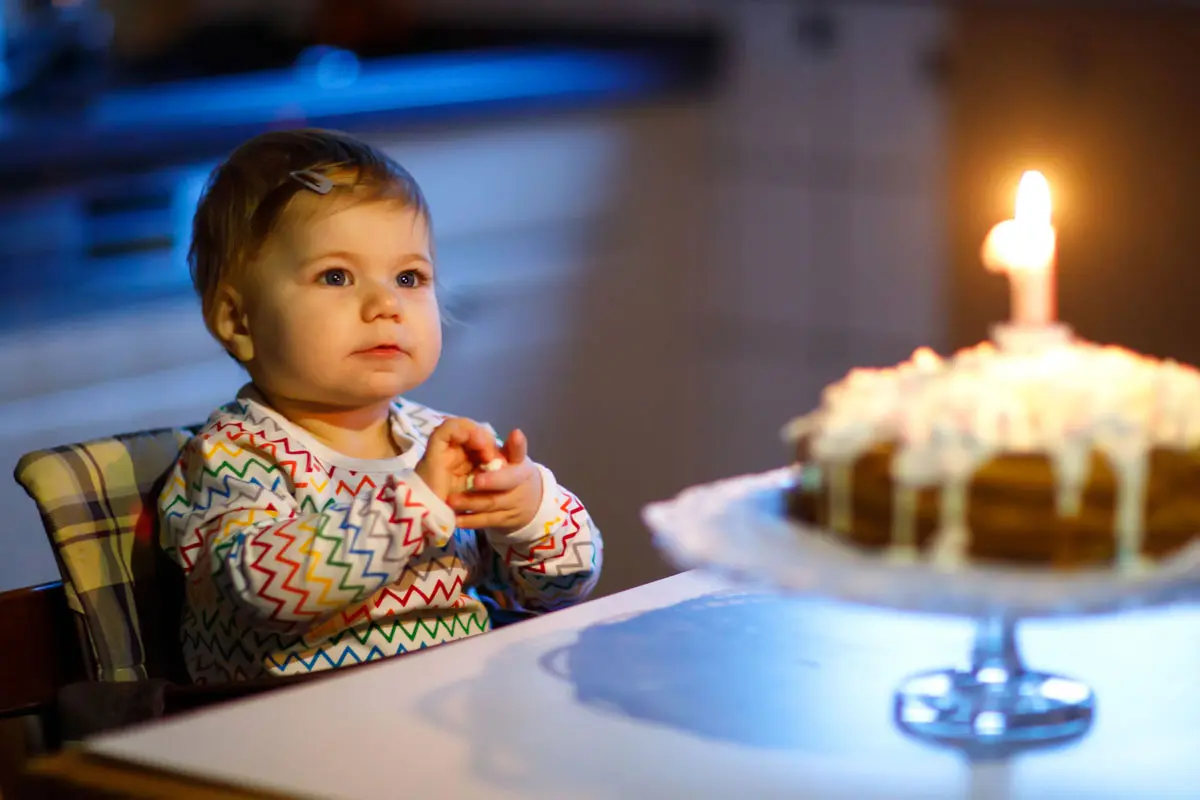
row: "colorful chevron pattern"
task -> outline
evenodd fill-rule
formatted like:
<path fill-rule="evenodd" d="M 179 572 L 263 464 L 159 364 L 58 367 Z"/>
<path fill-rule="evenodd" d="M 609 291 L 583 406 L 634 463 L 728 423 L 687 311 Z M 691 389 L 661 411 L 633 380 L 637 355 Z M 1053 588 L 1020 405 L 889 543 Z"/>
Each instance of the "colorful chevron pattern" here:
<path fill-rule="evenodd" d="M 500 607 L 547 611 L 581 600 L 594 588 L 602 563 L 602 540 L 581 502 L 543 469 L 545 494 L 536 520 L 514 534 L 454 529 L 454 513 L 411 471 L 381 460 L 378 470 L 349 469 L 333 452 L 317 453 L 289 422 L 245 391 L 238 399 L 215 412 L 204 429 L 185 447 L 161 494 L 162 545 L 188 576 L 181 636 L 186 663 L 195 682 L 209 683 L 335 668 L 399 654 L 488 631 L 491 625 L 486 599 Z M 392 431 L 421 448 L 444 415 L 401 398 L 392 405 Z"/>

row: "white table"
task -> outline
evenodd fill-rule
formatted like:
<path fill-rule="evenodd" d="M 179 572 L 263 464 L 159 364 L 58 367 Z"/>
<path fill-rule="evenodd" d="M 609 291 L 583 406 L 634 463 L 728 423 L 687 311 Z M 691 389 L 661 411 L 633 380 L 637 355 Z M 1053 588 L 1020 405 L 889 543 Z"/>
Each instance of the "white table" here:
<path fill-rule="evenodd" d="M 1071 622 L 1023 624 L 1019 632 L 1029 665 L 1083 677 L 1098 693 L 1097 721 L 1088 736 L 1075 746 L 974 765 L 954 751 L 932 748 L 906 738 L 891 723 L 891 689 L 907 673 L 960 663 L 967 654 L 972 628 L 963 620 L 896 614 L 757 593 L 689 572 L 463 642 L 309 684 L 86 742 L 87 751 L 171 771 L 307 797 L 424 798 L 927 798 L 1200 798 L 1200 608 L 1180 607 Z"/>

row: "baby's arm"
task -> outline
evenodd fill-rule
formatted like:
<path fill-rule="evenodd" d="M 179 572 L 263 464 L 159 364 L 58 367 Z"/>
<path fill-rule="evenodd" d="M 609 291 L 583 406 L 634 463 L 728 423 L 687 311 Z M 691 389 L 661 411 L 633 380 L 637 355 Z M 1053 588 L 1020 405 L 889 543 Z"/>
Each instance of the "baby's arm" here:
<path fill-rule="evenodd" d="M 187 574 L 188 600 L 198 609 L 211 609 L 217 601 L 249 616 L 256 628 L 296 633 L 369 596 L 397 579 L 407 561 L 424 548 L 427 539 L 442 544 L 454 533 L 454 514 L 413 471 L 389 477 L 382 487 L 363 486 L 353 501 L 332 503 L 321 509 L 300 507 L 291 490 L 295 482 L 332 480 L 309 461 L 307 452 L 284 462 L 276 458 L 273 444 L 242 434 L 210 431 L 208 436 L 194 438 L 184 452 L 161 502 L 165 541 Z"/>
<path fill-rule="evenodd" d="M 491 596 L 504 608 L 518 607 L 538 611 L 553 610 L 582 600 L 590 593 L 599 578 L 603 551 L 601 535 L 583 505 L 573 493 L 558 484 L 550 470 L 537 464 L 542 476 L 542 501 L 534 520 L 523 528 L 511 533 L 485 529 L 481 542 L 481 563 L 483 570 L 478 590 Z"/>

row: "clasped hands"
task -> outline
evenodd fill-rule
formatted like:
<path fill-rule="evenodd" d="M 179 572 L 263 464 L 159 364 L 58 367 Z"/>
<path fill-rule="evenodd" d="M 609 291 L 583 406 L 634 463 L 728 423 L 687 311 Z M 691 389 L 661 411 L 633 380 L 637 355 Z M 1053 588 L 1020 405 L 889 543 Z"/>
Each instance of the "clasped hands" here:
<path fill-rule="evenodd" d="M 543 489 L 541 472 L 527 456 L 527 439 L 520 430 L 513 430 L 502 445 L 498 445 L 488 429 L 468 418 L 448 418 L 437 427 L 428 440 L 425 452 L 414 469 L 431 490 L 456 513 L 456 527 L 471 529 L 494 529 L 504 532 L 514 532 L 533 522 L 541 502 Z"/>

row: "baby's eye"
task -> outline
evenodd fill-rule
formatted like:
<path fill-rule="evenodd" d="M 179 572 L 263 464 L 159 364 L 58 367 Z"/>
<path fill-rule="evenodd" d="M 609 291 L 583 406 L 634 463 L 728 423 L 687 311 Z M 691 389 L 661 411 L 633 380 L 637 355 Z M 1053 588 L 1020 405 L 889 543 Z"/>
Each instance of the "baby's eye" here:
<path fill-rule="evenodd" d="M 325 271 L 320 275 L 318 280 L 325 285 L 334 286 L 344 286 L 349 285 L 351 281 L 349 274 L 345 269 L 335 268 Z"/>
<path fill-rule="evenodd" d="M 398 285 L 404 288 L 416 288 L 424 284 L 424 276 L 417 270 L 409 270 L 398 274 L 397 279 Z"/>

